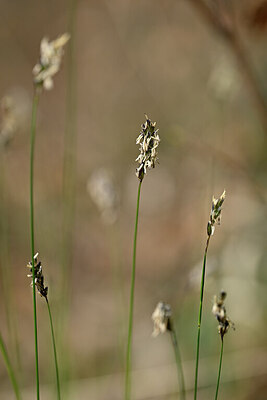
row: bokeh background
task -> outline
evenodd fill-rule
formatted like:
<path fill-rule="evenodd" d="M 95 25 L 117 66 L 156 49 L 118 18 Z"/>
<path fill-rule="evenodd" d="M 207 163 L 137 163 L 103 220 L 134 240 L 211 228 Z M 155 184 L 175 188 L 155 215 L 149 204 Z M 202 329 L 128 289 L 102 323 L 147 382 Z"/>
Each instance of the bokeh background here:
<path fill-rule="evenodd" d="M 223 211 L 221 226 L 217 227 L 209 248 L 201 346 L 199 399 L 214 398 L 220 347 L 216 321 L 211 313 L 213 296 L 223 289 L 227 291 L 226 309 L 237 327 L 226 335 L 220 398 L 241 400 L 266 399 L 267 355 L 266 181 L 266 131 L 262 123 L 262 112 L 255 103 L 231 46 L 202 17 L 192 2 L 172 0 L 75 0 L 72 50 L 74 73 L 69 75 L 71 45 L 67 46 L 61 72 L 56 77 L 53 91 L 42 93 L 38 113 L 35 165 L 35 203 L 36 249 L 40 254 L 55 321 L 64 399 L 118 400 L 123 398 L 124 366 L 134 223 L 138 181 L 135 172 L 138 150 L 135 141 L 146 114 L 158 125 L 161 140 L 159 151 L 159 165 L 145 177 L 142 187 L 138 240 L 133 346 L 133 399 L 177 399 L 176 367 L 169 334 L 153 339 L 151 315 L 160 299 L 171 304 L 183 360 L 188 390 L 188 399 L 192 398 L 201 269 L 212 195 L 219 196 L 225 188 L 227 195 Z M 40 41 L 45 35 L 52 39 L 67 30 L 71 3 L 63 1 L 0 0 L 0 98 L 11 97 L 16 119 L 16 130 L 13 140 L 1 152 L 1 228 L 1 277 L 0 330 L 18 374 L 24 399 L 34 399 L 35 372 L 32 297 L 26 265 L 30 258 L 29 205 L 29 161 L 31 104 L 33 94 L 32 69 L 38 60 Z M 266 99 L 266 1 L 241 1 L 210 2 L 215 11 L 234 22 L 259 87 Z M 66 197 L 62 196 L 65 131 L 69 123 L 68 88 L 70 76 L 74 77 L 71 108 L 76 137 L 70 150 L 75 167 L 74 213 L 69 226 L 70 243 L 64 248 L 63 235 Z M 45 301 L 38 296 L 38 317 L 41 391 L 43 400 L 55 398 L 55 378 L 48 316 Z M 93 188 L 99 176 L 113 201 L 112 216 L 96 204 Z M 0 358 L 0 400 L 13 400 L 12 389 L 3 363 Z M 20 359 L 18 364 L 14 348 L 15 338 L 9 335 L 6 300 L 11 299 L 12 322 L 18 339 Z M 72 268 L 66 274 L 68 282 L 68 300 L 61 296 L 61 284 L 63 277 L 62 250 Z M 10 279 L 8 287 L 5 282 L 6 268 Z M 67 317 L 62 321 L 62 303 Z"/>

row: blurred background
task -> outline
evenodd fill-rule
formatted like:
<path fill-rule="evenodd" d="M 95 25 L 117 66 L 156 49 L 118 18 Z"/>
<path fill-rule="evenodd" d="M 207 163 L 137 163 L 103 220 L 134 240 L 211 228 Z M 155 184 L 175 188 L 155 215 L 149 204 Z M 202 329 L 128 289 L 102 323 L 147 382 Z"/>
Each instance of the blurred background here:
<path fill-rule="evenodd" d="M 221 223 L 211 240 L 208 256 L 200 356 L 199 399 L 214 398 L 220 347 L 217 323 L 211 312 L 213 297 L 223 289 L 228 293 L 226 304 L 227 312 L 237 327 L 226 335 L 220 394 L 221 399 L 266 399 L 267 355 L 266 181 L 266 116 L 258 98 L 257 87 L 263 98 L 267 96 L 266 76 L 267 4 L 264 0 L 206 1 L 214 15 L 219 15 L 225 26 L 233 28 L 242 45 L 243 54 L 204 16 L 196 1 L 158 0 L 78 0 L 69 3 L 62 0 L 32 1 L 0 1 L 0 96 L 2 100 L 1 127 L 5 126 L 7 116 L 14 134 L 8 145 L 1 147 L 1 263 L 0 330 L 18 375 L 24 400 L 34 399 L 35 382 L 34 337 L 32 309 L 32 293 L 26 265 L 31 257 L 29 223 L 29 163 L 31 107 L 33 93 L 32 68 L 38 62 L 40 42 L 45 35 L 52 39 L 67 31 L 72 33 L 72 41 L 67 45 L 61 70 L 55 78 L 54 90 L 42 92 L 38 112 L 35 160 L 35 245 L 40 257 L 54 317 L 64 399 L 119 400 L 123 398 L 124 369 L 133 237 L 138 180 L 135 175 L 139 150 L 135 142 L 146 114 L 157 124 L 160 136 L 159 165 L 147 174 L 142 185 L 138 239 L 133 345 L 133 399 L 176 399 L 178 388 L 174 355 L 168 333 L 153 339 L 151 315 L 157 303 L 163 300 L 171 305 L 184 365 L 188 399 L 193 398 L 195 356 L 201 270 L 212 196 L 218 197 L 227 189 Z M 44 299 L 37 295 L 41 393 L 43 400 L 55 398 L 55 377 L 48 315 Z M 0 400 L 10 400 L 14 397 L 4 364 L 0 358 Z M 252 70 L 246 71 L 242 54 Z M 74 126 L 69 137 L 65 129 Z M 64 280 L 67 294 L 61 291 Z"/>

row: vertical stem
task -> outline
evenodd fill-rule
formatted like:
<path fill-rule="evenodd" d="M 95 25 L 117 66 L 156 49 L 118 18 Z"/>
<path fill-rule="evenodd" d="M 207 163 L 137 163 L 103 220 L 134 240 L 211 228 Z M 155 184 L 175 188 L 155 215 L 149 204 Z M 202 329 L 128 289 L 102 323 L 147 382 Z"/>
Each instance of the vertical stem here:
<path fill-rule="evenodd" d="M 34 177 L 34 149 L 35 141 L 36 123 L 37 111 L 39 99 L 38 89 L 35 88 L 32 108 L 31 131 L 31 138 L 30 161 L 30 225 L 31 245 L 32 273 L 33 279 L 32 277 L 33 286 L 32 284 L 33 292 L 33 304 L 34 324 L 35 346 L 35 353 L 36 375 L 36 396 L 37 400 L 39 400 L 39 374 L 38 351 L 37 323 L 36 298 L 35 279 L 34 256 L 35 252 L 34 247 L 34 195 L 33 191 Z"/>
<path fill-rule="evenodd" d="M 219 366 L 217 382 L 215 398 L 215 400 L 217 400 L 219 388 L 220 382 L 221 371 L 222 365 L 223 349 L 223 337 L 221 340 L 221 348 L 220 357 Z"/>
<path fill-rule="evenodd" d="M 204 294 L 205 274 L 206 265 L 207 253 L 209 244 L 210 236 L 208 236 L 204 255 L 202 272 L 201 285 L 200 301 L 199 308 L 198 324 L 197 341 L 196 359 L 195 374 L 195 379 L 194 396 L 194 400 L 198 399 L 197 398 L 198 375 L 199 356 L 200 344 L 200 338 L 201 326 L 202 316 L 203 298 Z"/>
<path fill-rule="evenodd" d="M 60 384 L 58 367 L 57 354 L 56 349 L 56 345 L 54 331 L 52 317 L 50 306 L 48 299 L 46 297 L 46 301 L 49 315 L 51 332 L 53 345 L 54 357 L 56 374 L 57 388 L 57 396 L 58 400 L 60 400 L 61 397 L 60 392 Z"/>
<path fill-rule="evenodd" d="M 125 385 L 125 400 L 130 400 L 131 394 L 131 364 L 132 342 L 133 318 L 134 297 L 135 281 L 136 254 L 137 232 L 138 226 L 139 206 L 142 180 L 140 180 L 138 188 L 137 202 L 136 213 L 135 227 L 133 247 L 132 273 L 131 278 L 130 304 L 129 313 L 128 337 L 127 348 L 126 364 Z"/>
<path fill-rule="evenodd" d="M 183 374 L 182 362 L 179 348 L 177 338 L 177 336 L 172 322 L 170 322 L 170 333 L 173 346 L 175 355 L 177 370 L 179 383 L 179 387 L 181 394 L 181 399 L 184 400 L 186 399 L 185 387 L 184 372 Z"/>
<path fill-rule="evenodd" d="M 21 399 L 19 388 L 15 377 L 14 371 L 10 362 L 8 354 L 1 335 L 0 333 L 0 349 L 6 366 L 8 373 L 10 379 L 13 386 L 14 391 L 16 396 L 16 399 L 19 400 Z"/>
<path fill-rule="evenodd" d="M 8 210 L 7 206 L 8 202 L 5 193 L 5 179 L 4 168 L 5 162 L 3 149 L 0 149 L 0 208 L 1 212 L 0 219 L 0 265 L 1 283 L 6 316 L 9 338 L 12 343 L 13 351 L 16 356 L 17 366 L 21 371 L 21 364 L 20 353 L 16 320 L 16 315 L 14 301 L 14 291 L 12 287 L 12 274 L 10 268 L 8 237 L 9 232 L 8 227 Z"/>

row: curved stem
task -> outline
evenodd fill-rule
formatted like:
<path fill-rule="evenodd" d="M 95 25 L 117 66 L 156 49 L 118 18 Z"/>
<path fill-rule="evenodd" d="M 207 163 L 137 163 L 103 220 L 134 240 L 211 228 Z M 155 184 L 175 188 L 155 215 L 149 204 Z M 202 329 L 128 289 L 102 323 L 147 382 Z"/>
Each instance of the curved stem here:
<path fill-rule="evenodd" d="M 60 384 L 58 366 L 57 356 L 55 338 L 53 324 L 51 311 L 49 302 L 47 298 L 46 297 L 46 301 L 49 315 L 51 332 L 53 345 L 54 357 L 56 374 L 57 386 L 57 396 L 58 400 L 60 400 L 61 397 L 60 392 Z"/>
<path fill-rule="evenodd" d="M 10 362 L 10 360 L 5 346 L 2 337 L 0 333 L 0 349 L 6 366 L 10 380 L 13 386 L 14 391 L 16 396 L 16 399 L 19 400 L 21 399 L 20 393 L 17 381 L 15 377 L 14 371 Z"/>
<path fill-rule="evenodd" d="M 34 147 L 35 143 L 36 123 L 37 111 L 39 99 L 38 89 L 35 89 L 32 108 L 31 131 L 31 139 L 30 162 L 30 224 L 31 246 L 32 272 L 33 279 L 32 277 L 33 286 L 32 284 L 33 292 L 33 304 L 34 324 L 35 346 L 35 353 L 36 375 L 36 394 L 37 400 L 39 400 L 39 374 L 38 351 L 37 323 L 36 299 L 35 280 L 34 256 L 35 252 L 34 247 L 34 198 L 33 194 L 34 162 Z"/>
<path fill-rule="evenodd" d="M 223 339 L 221 339 L 221 348 L 220 357 L 219 366 L 217 382 L 215 398 L 215 400 L 217 400 L 219 388 L 220 382 L 221 371 L 222 365 L 223 349 Z"/>
<path fill-rule="evenodd" d="M 133 253 L 132 269 L 131 282 L 130 302 L 129 315 L 128 336 L 127 349 L 126 364 L 125 387 L 125 400 L 130 400 L 131 392 L 131 364 L 132 342 L 133 318 L 134 295 L 135 283 L 135 276 L 136 256 L 136 252 L 137 234 L 138 224 L 139 208 L 141 188 L 142 181 L 140 180 L 138 188 L 137 203 L 136 211 L 135 230 L 134 234 Z"/>
<path fill-rule="evenodd" d="M 208 236 L 204 255 L 202 272 L 201 285 L 200 301 L 199 308 L 198 324 L 197 341 L 196 359 L 195 374 L 195 379 L 194 396 L 194 400 L 198 399 L 197 398 L 197 394 L 198 376 L 199 356 L 200 344 L 200 338 L 201 326 L 202 316 L 203 300 L 204 294 L 205 274 L 206 265 L 207 253 L 209 244 L 210 236 Z"/>
<path fill-rule="evenodd" d="M 181 399 L 184 400 L 186 399 L 185 383 L 181 357 L 177 339 L 177 336 L 175 330 L 173 326 L 173 323 L 171 323 L 171 327 L 170 332 L 174 350 L 175 354 L 176 363 L 178 376 L 179 383 L 181 395 Z"/>

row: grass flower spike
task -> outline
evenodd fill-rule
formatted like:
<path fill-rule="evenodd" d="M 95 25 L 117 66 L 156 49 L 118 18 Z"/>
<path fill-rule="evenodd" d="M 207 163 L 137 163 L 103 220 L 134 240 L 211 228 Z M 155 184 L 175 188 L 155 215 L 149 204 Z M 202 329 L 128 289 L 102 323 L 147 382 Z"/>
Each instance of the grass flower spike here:
<path fill-rule="evenodd" d="M 218 396 L 219 389 L 222 364 L 223 351 L 224 343 L 224 336 L 228 331 L 230 326 L 231 327 L 235 330 L 234 324 L 229 318 L 227 315 L 225 305 L 224 307 L 224 302 L 227 295 L 226 291 L 221 291 L 220 295 L 218 297 L 214 295 L 214 301 L 212 309 L 213 316 L 214 315 L 219 323 L 218 328 L 218 333 L 220 334 L 221 340 L 221 347 L 219 365 L 217 381 L 215 397 L 215 400 L 217 400 Z"/>
<path fill-rule="evenodd" d="M 221 216 L 222 206 L 226 196 L 226 194 L 225 189 L 221 196 L 217 199 L 213 196 L 212 203 L 212 207 L 210 216 L 210 220 L 208 222 L 207 228 L 207 232 L 208 236 L 212 236 L 214 234 L 215 228 L 215 226 L 216 222 L 219 226 L 220 224 Z"/>
<path fill-rule="evenodd" d="M 169 323 L 171 315 L 172 314 L 170 305 L 163 302 L 159 302 L 155 310 L 152 315 L 152 320 L 154 323 L 154 327 L 152 335 L 153 337 L 157 337 L 160 333 L 165 333 L 169 326 Z"/>
<path fill-rule="evenodd" d="M 60 68 L 61 62 L 64 52 L 63 48 L 69 40 L 71 36 L 67 33 L 65 33 L 53 41 L 49 42 L 47 37 L 44 37 L 41 42 L 40 49 L 40 59 L 33 69 L 34 81 L 35 84 L 42 87 L 47 90 L 51 90 L 54 86 L 52 77 L 58 72 Z"/>
<path fill-rule="evenodd" d="M 41 297 L 45 297 L 47 301 L 48 287 L 44 287 L 44 278 L 42 270 L 41 262 L 39 261 L 38 260 L 38 253 L 36 253 L 34 257 L 34 270 L 35 268 L 34 275 L 35 285 L 37 289 L 37 290 Z M 28 268 L 30 268 L 30 274 L 26 275 L 32 279 L 31 285 L 33 285 L 33 273 L 32 262 L 29 262 L 27 265 Z"/>
<path fill-rule="evenodd" d="M 140 134 L 136 140 L 136 144 L 140 144 L 140 153 L 136 160 L 140 165 L 136 170 L 136 175 L 141 182 L 146 174 L 148 168 L 155 168 L 155 164 L 157 160 L 157 147 L 159 146 L 160 140 L 158 133 L 158 129 L 156 129 L 156 122 L 153 123 L 145 114 L 146 119 L 145 123 L 140 127 L 142 128 Z"/>
<path fill-rule="evenodd" d="M 94 202 L 98 208 L 101 214 L 102 219 L 105 224 L 111 225 L 115 223 L 118 217 L 118 211 L 119 197 L 117 192 L 113 181 L 110 175 L 106 169 L 102 168 L 93 173 L 87 183 L 87 190 L 91 197 Z"/>
<path fill-rule="evenodd" d="M 227 295 L 226 291 L 221 291 L 220 295 L 218 297 L 214 295 L 214 301 L 213 305 L 212 310 L 213 315 L 216 317 L 219 323 L 218 327 L 218 331 L 220 335 L 222 340 L 223 340 L 224 336 L 228 331 L 229 327 L 232 327 L 234 330 L 234 325 L 227 315 L 225 305 L 224 307 L 224 302 Z"/>
<path fill-rule="evenodd" d="M 11 140 L 13 139 L 14 135 L 16 132 L 18 127 L 17 124 L 17 120 L 14 107 L 15 108 L 13 99 L 9 96 L 6 96 L 2 99 L 1 104 L 1 114 L 0 139 L 0 148 L 2 148 L 8 145 Z"/>
<path fill-rule="evenodd" d="M 179 385 L 179 390 L 181 393 L 181 399 L 185 400 L 186 397 L 185 392 L 185 384 L 181 358 L 180 352 L 178 344 L 177 337 L 173 322 L 171 317 L 172 315 L 171 306 L 163 302 L 159 302 L 157 305 L 155 310 L 152 315 L 152 320 L 154 323 L 154 328 L 152 334 L 153 337 L 157 337 L 161 333 L 165 333 L 167 330 L 170 334 L 174 351 L 177 369 Z"/>

